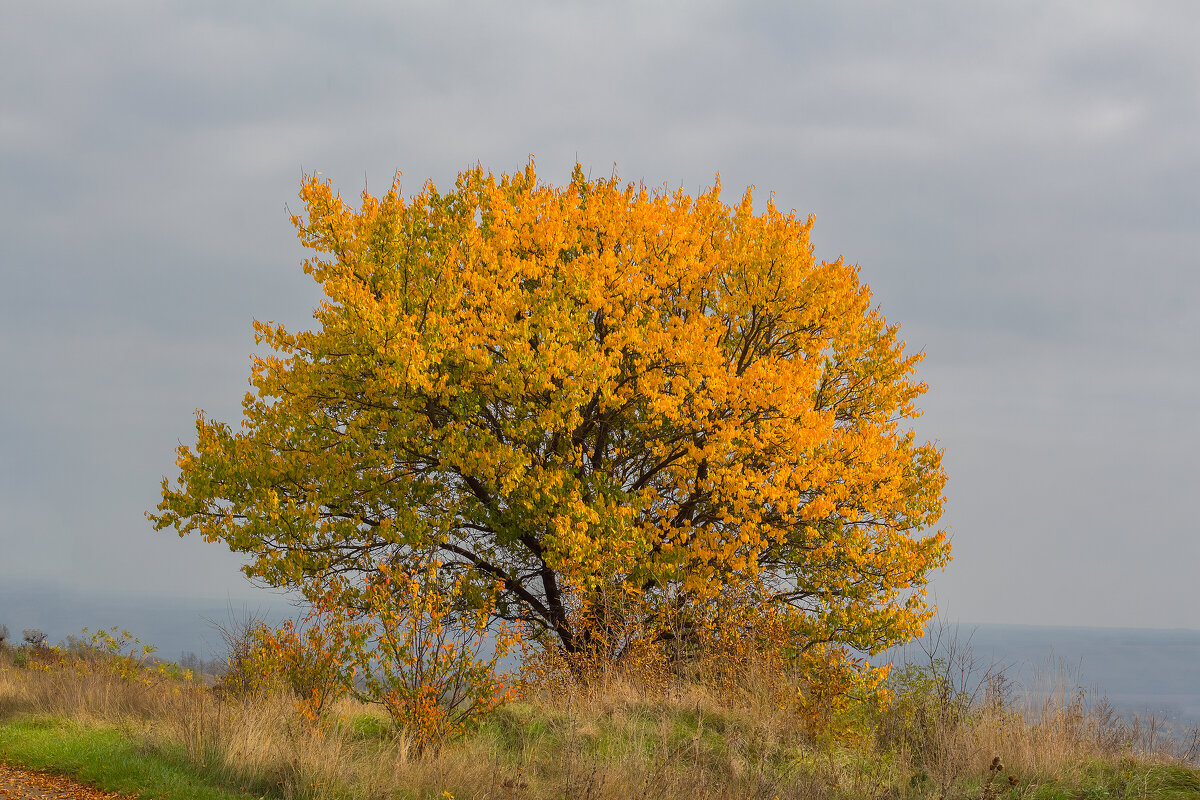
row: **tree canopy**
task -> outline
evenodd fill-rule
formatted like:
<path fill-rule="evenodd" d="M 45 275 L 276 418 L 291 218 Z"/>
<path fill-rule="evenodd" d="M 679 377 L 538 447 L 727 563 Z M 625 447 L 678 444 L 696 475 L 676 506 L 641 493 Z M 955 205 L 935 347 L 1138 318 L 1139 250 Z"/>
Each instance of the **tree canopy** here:
<path fill-rule="evenodd" d="M 612 589 L 680 609 L 738 587 L 791 618 L 798 647 L 832 641 L 871 651 L 915 634 L 929 615 L 923 592 L 927 573 L 950 559 L 945 533 L 931 530 L 941 515 L 945 477 L 938 446 L 917 440 L 909 425 L 925 385 L 913 377 L 920 354 L 907 353 L 852 264 L 816 261 L 809 239 L 812 222 L 767 204 L 756 214 L 750 190 L 734 206 L 721 203 L 719 182 L 698 196 L 585 177 L 578 165 L 566 187 L 539 184 L 531 162 L 523 172 L 498 177 L 478 168 L 463 173 L 447 194 L 430 184 L 406 200 L 397 181 L 382 197 L 363 192 L 356 210 L 316 176 L 302 184 L 303 213 L 292 218 L 311 256 L 303 266 L 325 291 L 313 330 L 295 333 L 273 323 L 255 322 L 256 339 L 272 352 L 254 359 L 240 428 L 198 415 L 196 445 L 178 448 L 178 481 L 164 480 L 155 525 L 218 540 L 250 557 L 246 573 L 269 584 L 324 594 L 333 586 L 349 607 L 376 575 L 435 568 L 475 587 L 467 596 L 500 619 L 521 621 L 570 652 L 587 646 L 590 624 L 575 612 L 591 595 Z"/>

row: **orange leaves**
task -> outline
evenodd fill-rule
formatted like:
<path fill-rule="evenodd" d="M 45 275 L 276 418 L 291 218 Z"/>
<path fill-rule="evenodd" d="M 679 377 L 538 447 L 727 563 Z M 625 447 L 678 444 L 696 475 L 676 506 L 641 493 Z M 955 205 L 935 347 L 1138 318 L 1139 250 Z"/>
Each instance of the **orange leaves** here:
<path fill-rule="evenodd" d="M 695 608 L 748 581 L 766 587 L 759 602 L 805 621 L 791 629 L 798 642 L 834 641 L 870 651 L 916 631 L 928 611 L 917 595 L 927 573 L 950 559 L 944 534 L 926 532 L 940 517 L 945 476 L 938 447 L 917 441 L 906 428 L 926 387 L 913 376 L 921 354 L 907 353 L 852 264 L 816 261 L 810 241 L 813 222 L 767 204 L 757 212 L 750 191 L 732 206 L 721 203 L 719 183 L 695 197 L 574 173 L 562 189 L 539 183 L 532 164 L 517 174 L 496 176 L 478 168 L 463 173 L 445 195 L 429 183 L 408 199 L 394 186 L 380 198 L 364 193 L 356 209 L 315 176 L 302 185 L 303 213 L 292 218 L 301 240 L 314 254 L 303 266 L 326 293 L 309 332 L 256 323 L 254 336 L 275 351 L 254 361 L 240 429 L 199 417 L 196 446 L 180 449 L 178 484 L 165 484 L 154 524 L 221 540 L 251 558 L 247 572 L 276 586 L 338 586 L 336 604 L 357 609 L 387 572 L 394 588 L 418 577 L 411 567 L 426 555 L 443 563 L 444 592 L 461 580 L 460 608 L 524 626 L 568 651 L 587 646 L 591 617 L 571 617 L 602 589 L 635 593 L 648 619 L 669 603 Z"/>
<path fill-rule="evenodd" d="M 499 664 L 516 644 L 516 637 L 505 625 L 489 634 L 488 613 L 481 608 L 465 611 L 463 602 L 473 589 L 463 579 L 446 575 L 436 561 L 419 563 L 401 574 L 389 567 L 380 568 L 379 576 L 365 588 L 355 656 L 367 689 L 365 698 L 379 703 L 419 749 L 434 748 L 475 728 L 481 721 L 511 696 L 511 689 L 497 672 Z"/>
<path fill-rule="evenodd" d="M 353 665 L 347 657 L 353 633 L 347 622 L 344 610 L 328 602 L 313 604 L 308 614 L 299 623 L 290 619 L 274 630 L 262 627 L 255 630 L 256 648 L 254 655 L 261 662 L 258 667 L 264 676 L 271 675 L 278 677 L 292 690 L 299 713 L 314 723 L 318 721 L 329 703 L 345 693 L 353 681 Z"/>
<path fill-rule="evenodd" d="M 93 786 L 67 777 L 46 772 L 21 769 L 4 763 L 0 763 L 0 797 L 22 800 L 24 798 L 55 798 L 55 800 L 133 800 L 133 796 L 103 791 Z"/>

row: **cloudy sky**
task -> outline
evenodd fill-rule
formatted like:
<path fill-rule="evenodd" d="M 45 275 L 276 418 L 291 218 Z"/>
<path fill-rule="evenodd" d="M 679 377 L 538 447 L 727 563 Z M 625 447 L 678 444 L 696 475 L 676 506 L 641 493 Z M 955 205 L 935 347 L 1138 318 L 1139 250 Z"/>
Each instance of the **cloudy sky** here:
<path fill-rule="evenodd" d="M 142 514 L 157 503 L 159 479 L 173 472 L 173 447 L 193 440 L 194 410 L 234 421 L 247 380 L 253 318 L 307 325 L 319 288 L 298 269 L 303 253 L 286 218 L 303 174 L 320 171 L 347 195 L 386 188 L 399 170 L 407 192 L 429 179 L 443 185 L 477 161 L 497 172 L 522 168 L 531 153 L 545 182 L 565 182 L 576 159 L 589 171 L 697 192 L 719 172 L 729 201 L 750 184 L 785 208 L 814 214 L 817 257 L 858 262 L 885 314 L 926 357 L 920 374 L 930 385 L 918 431 L 945 446 L 954 562 L 931 582 L 942 616 L 957 621 L 1200 628 L 1200 546 L 1195 511 L 1200 383 L 1200 6 L 1190 2 L 655 3 L 375 3 L 211 2 L 78 2 L 25 3 L 5 11 L 0 45 L 0 589 L 58 593 L 64 610 L 108 597 L 264 602 L 220 547 L 152 531 Z"/>

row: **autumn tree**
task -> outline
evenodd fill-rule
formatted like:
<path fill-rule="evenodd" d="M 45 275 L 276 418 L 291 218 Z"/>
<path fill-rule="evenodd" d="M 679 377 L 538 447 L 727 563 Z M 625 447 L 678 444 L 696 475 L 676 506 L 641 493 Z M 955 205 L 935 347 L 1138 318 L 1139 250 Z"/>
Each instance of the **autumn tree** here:
<path fill-rule="evenodd" d="M 292 218 L 303 244 L 315 253 L 303 266 L 325 291 L 311 331 L 255 322 L 256 339 L 273 353 L 254 358 L 240 427 L 199 415 L 196 444 L 178 449 L 178 482 L 164 481 L 155 526 L 201 535 L 249 556 L 248 574 L 269 584 L 337 595 L 348 610 L 362 604 L 381 575 L 414 575 L 433 563 L 469 606 L 527 626 L 569 653 L 587 649 L 602 628 L 598 597 L 629 597 L 658 636 L 678 635 L 678 626 L 654 627 L 654 616 L 699 606 L 731 588 L 790 618 L 793 643 L 799 650 L 832 642 L 870 651 L 913 636 L 929 616 L 922 589 L 929 571 L 948 562 L 949 544 L 933 527 L 942 512 L 944 476 L 938 447 L 917 440 L 909 425 L 925 387 L 912 375 L 921 355 L 907 352 L 851 264 L 815 260 L 809 238 L 812 222 L 767 204 L 757 213 L 749 190 L 735 206 L 721 203 L 719 183 L 696 197 L 608 179 L 588 180 L 577 166 L 568 186 L 539 184 L 531 164 L 522 172 L 497 177 L 478 168 L 461 174 L 448 194 L 430 184 L 406 200 L 397 183 L 380 198 L 364 192 L 357 210 L 315 176 L 302 185 L 303 213 Z"/>

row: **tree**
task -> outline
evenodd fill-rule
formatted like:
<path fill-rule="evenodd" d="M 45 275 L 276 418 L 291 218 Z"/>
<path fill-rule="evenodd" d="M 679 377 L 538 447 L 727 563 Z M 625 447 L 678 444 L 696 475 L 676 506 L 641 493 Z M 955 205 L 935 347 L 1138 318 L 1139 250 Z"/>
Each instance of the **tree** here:
<path fill-rule="evenodd" d="M 316 253 L 303 267 L 325 290 L 314 330 L 294 333 L 277 324 L 254 322 L 255 338 L 274 352 L 254 359 L 240 430 L 198 414 L 196 445 L 178 448 L 179 482 L 164 480 L 155 525 L 218 540 L 251 557 L 246 574 L 275 586 L 299 587 L 315 597 L 335 590 L 347 609 L 358 607 L 381 574 L 414 574 L 435 562 L 448 582 L 466 580 L 473 589 L 463 595 L 500 619 L 521 622 L 570 654 L 588 649 L 602 628 L 600 597 L 630 597 L 657 636 L 675 636 L 654 619 L 701 605 L 731 588 L 789 616 L 797 649 L 836 643 L 873 651 L 917 634 L 930 613 L 923 599 L 927 572 L 950 560 L 944 532 L 923 533 L 940 518 L 944 480 L 939 447 L 918 441 L 908 426 L 925 386 L 912 377 L 921 354 L 907 354 L 851 264 L 816 262 L 808 239 L 813 224 L 773 205 L 756 214 L 750 190 L 732 207 L 720 202 L 720 182 L 697 197 L 586 178 L 578 166 L 563 189 L 537 183 L 532 163 L 522 172 L 496 177 L 478 168 L 461 174 L 449 194 L 430 184 L 406 201 L 397 182 L 380 198 L 363 192 L 357 211 L 316 176 L 301 185 L 305 214 L 292 217 L 304 245 Z"/>

